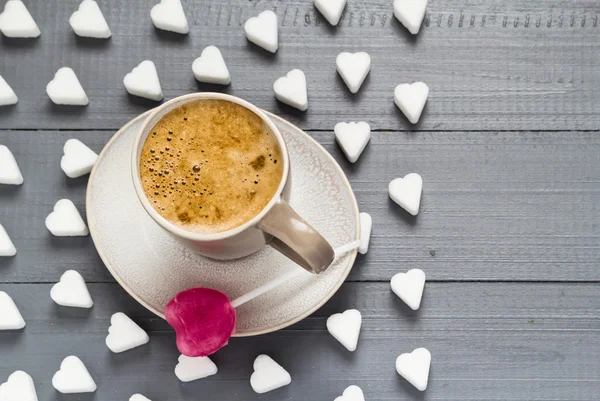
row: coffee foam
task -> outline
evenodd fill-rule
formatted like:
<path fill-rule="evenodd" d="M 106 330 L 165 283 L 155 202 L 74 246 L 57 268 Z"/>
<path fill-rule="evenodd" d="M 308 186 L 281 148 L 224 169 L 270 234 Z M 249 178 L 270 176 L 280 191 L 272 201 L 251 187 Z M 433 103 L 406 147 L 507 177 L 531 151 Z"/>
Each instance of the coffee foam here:
<path fill-rule="evenodd" d="M 243 224 L 258 214 L 274 196 L 282 179 L 283 165 L 281 150 L 275 136 L 261 118 L 242 106 L 222 100 L 198 100 L 181 106 L 170 111 L 152 128 L 143 146 L 140 159 L 140 174 L 144 190 L 151 204 L 158 213 L 171 222 L 188 230 L 204 233 L 212 233 L 226 231 Z"/>

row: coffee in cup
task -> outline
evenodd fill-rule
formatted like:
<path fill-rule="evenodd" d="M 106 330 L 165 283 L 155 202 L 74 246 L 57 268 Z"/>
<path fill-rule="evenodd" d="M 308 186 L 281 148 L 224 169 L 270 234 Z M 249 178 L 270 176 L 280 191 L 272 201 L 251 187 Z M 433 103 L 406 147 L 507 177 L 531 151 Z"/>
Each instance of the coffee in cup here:
<path fill-rule="evenodd" d="M 260 117 L 241 105 L 224 100 L 206 99 L 186 103 L 167 112 L 151 129 L 143 145 L 139 161 L 140 176 L 143 189 L 153 208 L 168 221 L 185 229 L 200 233 L 216 233 L 226 231 L 244 224 L 259 213 L 275 195 L 282 180 L 283 170 L 282 153 L 276 137 Z"/>

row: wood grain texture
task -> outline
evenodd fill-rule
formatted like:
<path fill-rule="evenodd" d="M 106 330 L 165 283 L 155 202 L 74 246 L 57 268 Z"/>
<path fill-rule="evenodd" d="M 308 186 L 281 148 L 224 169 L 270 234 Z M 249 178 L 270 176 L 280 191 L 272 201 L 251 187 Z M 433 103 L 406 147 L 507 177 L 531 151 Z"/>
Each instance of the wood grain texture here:
<path fill-rule="evenodd" d="M 337 28 L 330 27 L 309 0 L 182 0 L 192 30 L 186 37 L 155 30 L 149 18 L 150 9 L 158 0 L 99 0 L 114 35 L 109 41 L 77 38 L 67 23 L 80 0 L 43 1 L 24 0 L 43 32 L 37 40 L 0 39 L 0 73 L 20 97 L 17 106 L 0 107 L 0 142 L 13 150 L 25 178 L 23 187 L 0 186 L 0 220 L 19 250 L 15 258 L 0 258 L 0 290 L 12 295 L 28 324 L 24 331 L 0 332 L 0 383 L 17 368 L 27 370 L 35 380 L 40 401 L 123 401 L 139 391 L 154 401 L 334 400 L 350 383 L 362 386 L 367 400 L 514 401 L 597 401 L 600 393 L 600 75 L 600 3 L 596 0 L 542 0 L 470 1 L 431 0 L 420 35 L 411 37 L 392 15 L 392 0 L 350 0 Z M 128 96 L 121 82 L 125 74 L 145 58 L 156 62 L 166 99 L 197 91 L 220 91 L 240 96 L 303 127 L 337 159 L 351 181 L 361 210 L 372 214 L 374 226 L 369 254 L 359 257 L 347 283 L 320 311 L 290 328 L 264 336 L 234 340 L 214 357 L 220 373 L 203 381 L 181 384 L 172 373 L 178 356 L 171 327 L 145 310 L 118 286 L 103 265 L 90 238 L 55 238 L 47 232 L 43 221 L 59 198 L 71 198 L 84 216 L 86 177 L 69 180 L 59 168 L 64 141 L 76 137 L 99 152 L 117 128 L 158 103 Z M 81 356 L 99 385 L 97 394 L 64 396 L 52 389 L 51 377 L 68 354 Z M 110 353 L 104 343 L 111 314 L 123 310 L 151 334 L 150 344 L 120 355 Z M 82 272 L 96 304 L 92 310 L 77 310 L 55 306 L 49 296 L 51 286 L 67 268 Z M 72 66 L 91 100 L 86 108 L 54 106 L 45 94 L 45 86 L 60 66 Z M 254 357 L 267 352 L 291 372 L 291 386 L 258 397 L 248 385 Z M 369 121 L 373 130 L 372 140 L 356 165 L 348 163 L 333 139 L 332 128 L 337 121 Z M 397 375 L 393 363 L 399 354 L 425 345 L 433 354 L 429 388 L 422 394 Z M 274 56 L 246 42 L 242 23 L 264 9 L 273 9 L 279 17 L 280 49 Z M 193 79 L 191 64 L 207 44 L 220 47 L 234 81 L 227 87 L 199 84 Z M 410 125 L 393 104 L 393 89 L 399 82 L 425 81 L 432 90 L 420 124 Z M 294 67 L 303 69 L 308 78 L 309 110 L 303 114 L 275 101 L 271 84 Z M 354 307 L 363 313 L 363 328 L 357 352 L 350 354 L 324 330 L 327 316 Z M 335 71 L 335 56 L 342 51 L 367 51 L 373 59 L 372 70 L 358 95 L 351 95 Z M 388 199 L 387 186 L 390 180 L 411 172 L 419 172 L 425 181 L 420 215 L 413 218 Z M 389 280 L 395 273 L 421 267 L 429 277 L 420 311 L 414 313 L 390 292 Z"/>
<path fill-rule="evenodd" d="M 184 36 L 157 31 L 148 16 L 153 2 L 146 0 L 115 0 L 101 5 L 113 32 L 111 40 L 92 40 L 75 37 L 67 21 L 80 0 L 66 0 L 59 3 L 28 1 L 28 7 L 42 29 L 42 36 L 36 40 L 13 40 L 2 37 L 0 44 L 0 73 L 18 94 L 20 101 L 17 106 L 0 109 L 0 128 L 73 128 L 116 129 L 155 103 L 128 96 L 122 84 L 124 75 L 145 58 L 156 63 L 167 99 L 199 90 L 216 90 L 234 94 L 292 120 L 304 129 L 331 130 L 335 123 L 346 120 L 366 120 L 376 129 L 415 130 L 597 130 L 600 125 L 600 48 L 598 20 L 600 5 L 596 0 L 568 1 L 564 0 L 540 1 L 509 0 L 504 2 L 431 0 L 421 33 L 413 38 L 393 17 L 391 0 L 350 1 L 337 28 L 330 27 L 309 1 L 188 0 L 183 2 L 191 27 L 190 35 Z M 91 100 L 86 108 L 54 106 L 46 96 L 45 87 L 58 68 L 67 65 L 75 70 Z M 191 63 L 206 45 L 217 45 L 223 52 L 234 82 L 226 88 L 197 84 L 191 71 Z M 274 9 L 279 17 L 281 47 L 275 56 L 247 42 L 242 28 L 245 20 L 265 9 Z M 276 102 L 272 90 L 273 81 L 293 68 L 302 68 L 307 75 L 309 91 L 309 111 L 300 114 Z M 394 88 L 398 83 L 424 80 L 431 88 L 430 99 L 420 123 L 414 126 L 406 121 L 392 101 Z M 335 57 L 341 51 L 367 51 L 373 59 L 372 70 L 359 94 L 352 96 L 335 72 Z"/>
<path fill-rule="evenodd" d="M 215 401 L 304 399 L 331 401 L 352 383 L 361 386 L 368 400 L 563 400 L 596 400 L 600 387 L 598 364 L 600 357 L 600 309 L 597 284 L 427 283 L 421 310 L 413 312 L 391 293 L 387 283 L 347 283 L 335 297 L 313 316 L 288 329 L 260 337 L 236 339 L 212 358 L 220 369 L 216 376 L 186 384 L 179 383 L 172 372 L 178 356 L 174 343 L 174 334 L 164 321 L 153 317 L 133 300 L 117 284 L 93 284 L 89 286 L 96 305 L 90 310 L 75 310 L 54 305 L 49 298 L 50 285 L 0 285 L 0 289 L 12 294 L 28 324 L 22 332 L 0 332 L 0 378 L 4 378 L 17 368 L 26 370 L 34 377 L 41 401 L 76 399 L 58 395 L 51 386 L 51 378 L 64 356 L 74 354 L 81 357 L 98 383 L 96 396 L 78 396 L 79 400 L 126 400 L 132 393 L 141 392 L 151 399 L 176 401 L 206 399 Z M 104 344 L 110 317 L 115 311 L 124 311 L 150 333 L 150 344 L 122 354 L 111 354 Z M 249 384 L 253 359 L 260 353 L 267 353 L 289 370 L 293 379 L 291 386 L 260 396 L 253 393 Z M 421 346 L 428 347 L 433 356 L 429 387 L 425 393 L 419 393 L 395 373 L 394 362 L 399 354 Z M 357 352 L 349 353 L 325 331 L 325 317 L 347 308 L 357 308 L 363 313 L 363 326 Z"/>
<path fill-rule="evenodd" d="M 390 132 L 374 132 L 370 143 L 357 163 L 352 165 L 346 160 L 330 132 L 312 132 L 313 136 L 336 158 L 349 177 L 361 210 L 371 213 L 374 225 L 370 253 L 359 258 L 350 277 L 352 281 L 387 280 L 398 271 L 421 267 L 432 280 L 599 281 L 600 274 L 600 136 L 592 132 L 424 132 L 417 134 Z M 66 268 L 77 268 L 92 282 L 113 281 L 98 256 L 90 238 L 59 238 L 51 236 L 45 227 L 44 220 L 56 201 L 64 197 L 71 198 L 83 214 L 87 176 L 75 180 L 67 178 L 59 167 L 63 143 L 74 136 L 99 152 L 111 136 L 111 132 L 54 131 L 44 132 L 0 131 L 0 143 L 5 144 L 13 151 L 25 178 L 23 187 L 0 186 L 0 222 L 7 230 L 18 250 L 16 258 L 0 258 L 0 282 L 46 282 L 56 280 Z M 425 181 L 420 216 L 411 217 L 388 198 L 387 187 L 390 180 L 411 172 L 419 172 Z"/>

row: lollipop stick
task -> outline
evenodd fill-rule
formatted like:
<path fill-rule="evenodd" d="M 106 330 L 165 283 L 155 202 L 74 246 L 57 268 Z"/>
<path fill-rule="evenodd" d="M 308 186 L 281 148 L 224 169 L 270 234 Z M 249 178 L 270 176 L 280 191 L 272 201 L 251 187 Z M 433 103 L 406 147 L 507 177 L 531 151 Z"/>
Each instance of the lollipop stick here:
<path fill-rule="evenodd" d="M 359 247 L 360 243 L 360 240 L 357 240 L 350 243 L 343 245 L 340 246 L 334 249 L 335 255 L 335 259 L 337 259 L 344 255 L 346 253 Z"/>
<path fill-rule="evenodd" d="M 271 290 L 305 272 L 303 269 L 296 268 L 291 270 L 255 289 L 239 297 L 231 302 L 234 309 Z M 346 253 L 359 247 L 360 241 L 357 240 L 334 249 L 335 255 L 335 259 L 337 259 Z"/>
<path fill-rule="evenodd" d="M 294 269 L 255 289 L 243 295 L 232 301 L 231 305 L 236 308 L 253 299 L 271 290 L 302 273 L 304 271 L 301 269 Z"/>

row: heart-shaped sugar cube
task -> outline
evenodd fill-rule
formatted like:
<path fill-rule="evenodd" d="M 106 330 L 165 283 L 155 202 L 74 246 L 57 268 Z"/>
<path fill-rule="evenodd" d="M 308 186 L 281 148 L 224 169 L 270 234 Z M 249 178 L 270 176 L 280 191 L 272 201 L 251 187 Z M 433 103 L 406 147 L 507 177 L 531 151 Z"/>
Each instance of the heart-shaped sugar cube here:
<path fill-rule="evenodd" d="M 184 355 L 191 357 L 207 356 L 214 353 L 226 345 L 235 329 L 236 317 L 236 311 L 232 306 L 229 298 L 222 292 L 208 288 L 192 288 L 179 293 L 168 303 L 165 309 L 165 317 L 167 321 L 176 331 L 176 341 L 179 351 Z"/>
<path fill-rule="evenodd" d="M 337 142 L 350 162 L 354 163 L 359 158 L 369 141 L 371 136 L 371 132 L 369 124 L 365 122 L 354 122 L 346 123 L 342 122 L 336 124 L 334 128 L 335 137 Z"/>
<path fill-rule="evenodd" d="M 388 189 L 389 195 L 391 199 L 411 214 L 411 215 L 416 216 L 419 212 L 423 181 L 420 175 L 416 173 L 411 173 L 402 178 L 398 178 L 390 182 Z"/>
<path fill-rule="evenodd" d="M 220 51 L 216 46 L 208 46 L 202 51 L 201 56 L 196 59 L 193 63 L 192 68 L 195 77 L 198 81 L 215 84 L 228 85 L 231 81 L 230 74 Z"/>
<path fill-rule="evenodd" d="M 0 15 L 0 30 L 6 37 L 17 38 L 27 38 L 38 37 L 41 33 L 36 23 L 23 2 L 20 0 L 10 0 L 6 2 L 4 10 Z"/>
<path fill-rule="evenodd" d="M 130 397 L 129 401 L 151 401 L 151 400 L 141 394 L 135 394 Z"/>
<path fill-rule="evenodd" d="M 128 74 L 124 78 L 123 82 L 127 92 L 133 95 L 157 101 L 161 101 L 164 97 L 155 64 L 149 60 L 144 60 Z"/>
<path fill-rule="evenodd" d="M 73 203 L 73 202 L 67 199 L 60 199 L 54 207 L 54 211 L 47 216 L 45 223 L 48 230 L 55 236 L 85 236 L 89 234 L 89 231 L 79 212 Z"/>
<path fill-rule="evenodd" d="M 16 255 L 17 251 L 13 243 L 8 234 L 2 225 L 0 223 L 0 257 L 10 257 Z"/>
<path fill-rule="evenodd" d="M 0 106 L 3 106 L 15 104 L 18 102 L 18 98 L 13 90 L 4 79 L 0 74 Z M 1 169 L 0 172 L 1 175 Z"/>
<path fill-rule="evenodd" d="M 95 392 L 97 388 L 96 384 L 83 362 L 77 356 L 67 356 L 62 362 L 60 368 L 55 374 L 52 379 L 52 384 L 55 389 L 63 394 L 82 393 Z"/>
<path fill-rule="evenodd" d="M 278 28 L 277 15 L 272 11 L 268 10 L 262 12 L 257 16 L 247 20 L 244 26 L 247 39 L 251 42 L 272 53 L 276 52 L 278 48 Z"/>
<path fill-rule="evenodd" d="M 37 394 L 33 380 L 30 375 L 23 371 L 18 370 L 11 374 L 6 382 L 0 385 L 0 401 L 38 401 Z"/>
<path fill-rule="evenodd" d="M 365 401 L 364 394 L 361 388 L 355 385 L 351 385 L 344 390 L 343 394 L 335 399 L 335 401 Z"/>
<path fill-rule="evenodd" d="M 336 57 L 336 66 L 338 72 L 349 89 L 353 93 L 357 93 L 369 72 L 371 67 L 371 59 L 368 53 L 364 52 L 353 53 L 343 52 Z"/>
<path fill-rule="evenodd" d="M 416 124 L 420 118 L 428 98 L 429 90 L 428 86 L 422 82 L 416 82 L 412 84 L 400 84 L 395 88 L 394 97 L 395 104 L 412 124 Z"/>
<path fill-rule="evenodd" d="M 394 16 L 413 34 L 418 34 L 423 20 L 425 16 L 428 0 L 394 0 Z"/>
<path fill-rule="evenodd" d="M 93 302 L 84 279 L 76 270 L 68 270 L 61 276 L 60 281 L 53 286 L 50 293 L 51 299 L 57 304 L 62 306 L 84 308 L 90 308 L 93 306 Z"/>
<path fill-rule="evenodd" d="M 46 87 L 46 91 L 53 103 L 60 105 L 70 105 L 85 106 L 89 104 L 89 100 L 74 71 L 68 67 L 61 67 L 56 73 L 53 80 L 48 83 Z"/>
<path fill-rule="evenodd" d="M 343 11 L 346 5 L 347 0 L 314 0 L 314 4 L 315 6 L 331 25 L 336 26 L 339 22 Z"/>
<path fill-rule="evenodd" d="M 189 32 L 189 25 L 180 0 L 161 0 L 161 3 L 155 5 L 151 10 L 151 19 L 156 28 L 163 30 L 175 32 L 175 33 L 186 34 Z"/>
<path fill-rule="evenodd" d="M 175 368 L 175 374 L 180 381 L 184 382 L 188 382 L 200 379 L 214 375 L 218 372 L 218 368 L 209 357 L 190 357 L 183 355 L 179 355 L 178 363 Z"/>
<path fill-rule="evenodd" d="M 351 309 L 342 313 L 338 313 L 331 316 L 327 319 L 327 329 L 331 335 L 350 351 L 352 352 L 356 350 L 362 322 L 362 316 L 359 310 Z"/>
<path fill-rule="evenodd" d="M 99 7 L 96 1 L 92 0 L 83 0 L 80 4 L 78 9 L 70 17 L 69 22 L 75 34 L 82 37 L 101 38 L 108 38 L 111 36 L 111 32 L 102 12 Z"/>
<path fill-rule="evenodd" d="M 269 356 L 264 354 L 257 357 L 254 362 L 254 372 L 251 376 L 250 382 L 253 389 L 256 393 L 261 394 L 265 393 L 290 384 L 291 382 L 291 376 L 286 370 Z"/>
<path fill-rule="evenodd" d="M 419 309 L 426 280 L 425 273 L 419 269 L 412 269 L 405 273 L 399 273 L 392 277 L 390 284 L 392 291 L 408 305 L 411 309 L 415 310 Z"/>
<path fill-rule="evenodd" d="M 16 161 L 12 153 L 9 148 L 4 145 L 0 145 L 0 184 L 16 185 L 20 185 L 24 182 L 23 177 Z"/>
<path fill-rule="evenodd" d="M 287 74 L 287 75 L 276 80 L 273 86 L 276 98 L 280 101 L 290 106 L 303 111 L 307 110 L 308 106 L 307 91 L 306 78 L 303 72 L 298 69 L 294 69 Z"/>
<path fill-rule="evenodd" d="M 409 353 L 401 354 L 396 361 L 396 369 L 398 373 L 419 390 L 422 391 L 426 390 L 428 384 L 428 380 L 431 361 L 431 353 L 425 348 L 418 348 Z"/>
<path fill-rule="evenodd" d="M 12 299 L 6 292 L 0 291 L 0 330 L 18 330 L 24 328 L 26 324 L 24 320 L 17 307 Z"/>
<path fill-rule="evenodd" d="M 76 139 L 70 139 L 66 141 L 63 150 L 64 154 L 61 160 L 61 168 L 69 178 L 76 178 L 84 175 L 90 173 L 99 156 L 80 141 Z"/>
<path fill-rule="evenodd" d="M 372 219 L 369 213 L 361 212 L 359 216 L 360 216 L 360 244 L 358 250 L 358 252 L 362 254 L 366 254 L 368 250 L 369 246 L 372 228 Z"/>
<path fill-rule="evenodd" d="M 149 342 L 149 338 L 148 334 L 126 315 L 121 312 L 119 312 L 112 315 L 111 320 L 111 325 L 108 330 L 109 333 L 105 341 L 108 348 L 115 353 L 120 353 L 142 345 Z"/>

